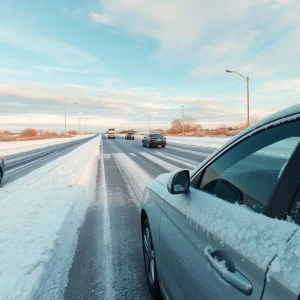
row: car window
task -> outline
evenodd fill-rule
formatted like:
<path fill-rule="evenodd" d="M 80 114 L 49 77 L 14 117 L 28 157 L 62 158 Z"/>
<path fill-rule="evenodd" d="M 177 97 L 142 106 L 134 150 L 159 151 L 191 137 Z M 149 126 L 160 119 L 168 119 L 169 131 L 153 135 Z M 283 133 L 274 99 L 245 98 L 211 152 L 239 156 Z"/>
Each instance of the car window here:
<path fill-rule="evenodd" d="M 152 134 L 149 136 L 156 138 L 160 138 L 163 136 L 160 134 Z"/>
<path fill-rule="evenodd" d="M 280 177 L 287 162 L 300 140 L 300 122 L 295 122 L 275 127 L 261 132 L 247 139 L 235 146 L 224 154 L 205 169 L 201 182 L 198 186 L 201 190 L 214 195 L 230 202 L 236 202 L 244 204 L 256 211 L 260 212 L 264 209 L 273 190 Z"/>

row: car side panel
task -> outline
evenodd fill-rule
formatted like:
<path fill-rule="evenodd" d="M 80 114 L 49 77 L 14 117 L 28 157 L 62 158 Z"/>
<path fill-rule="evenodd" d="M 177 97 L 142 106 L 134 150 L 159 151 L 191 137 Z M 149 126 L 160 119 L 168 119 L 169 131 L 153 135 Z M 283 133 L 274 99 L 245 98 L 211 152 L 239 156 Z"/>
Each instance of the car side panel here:
<path fill-rule="evenodd" d="M 265 289 L 262 300 L 298 300 L 300 293 L 300 231 L 299 227 L 290 240 L 288 241 L 284 251 L 275 258 L 270 267 L 267 275 Z"/>
<path fill-rule="evenodd" d="M 142 200 L 141 207 L 146 213 L 149 221 L 154 247 L 155 253 L 155 257 L 157 268 L 159 278 L 161 278 L 161 265 L 160 252 L 159 237 L 160 233 L 159 231 L 162 209 L 164 201 L 168 194 L 167 188 L 163 185 L 155 180 L 152 180 L 148 185 L 144 192 Z"/>

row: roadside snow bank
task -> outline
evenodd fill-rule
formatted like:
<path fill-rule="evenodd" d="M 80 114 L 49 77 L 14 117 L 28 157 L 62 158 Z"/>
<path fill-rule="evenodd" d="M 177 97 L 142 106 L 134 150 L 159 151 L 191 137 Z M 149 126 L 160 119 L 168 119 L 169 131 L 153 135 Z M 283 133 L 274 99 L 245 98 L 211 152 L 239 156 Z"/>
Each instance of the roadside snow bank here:
<path fill-rule="evenodd" d="M 3 187 L 0 191 L 0 296 L 0 300 L 25 299 L 61 299 L 68 279 L 68 272 L 71 266 L 77 243 L 77 231 L 84 218 L 85 211 L 91 198 L 94 196 L 96 175 L 99 152 L 100 136 L 88 142 L 66 155 L 52 162 L 9 185 Z"/>
<path fill-rule="evenodd" d="M 27 151 L 43 148 L 49 146 L 60 144 L 85 138 L 90 136 L 92 135 L 87 135 L 85 136 L 78 136 L 67 138 L 46 139 L 42 140 L 20 141 L 4 142 L 0 142 L 0 155 L 3 156 L 11 155 L 16 154 Z"/>

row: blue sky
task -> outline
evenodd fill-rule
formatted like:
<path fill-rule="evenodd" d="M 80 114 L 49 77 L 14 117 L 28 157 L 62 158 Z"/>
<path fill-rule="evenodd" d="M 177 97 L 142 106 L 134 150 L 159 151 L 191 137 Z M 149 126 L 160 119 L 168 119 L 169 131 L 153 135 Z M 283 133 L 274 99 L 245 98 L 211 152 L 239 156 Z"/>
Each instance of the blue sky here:
<path fill-rule="evenodd" d="M 300 101 L 300 58 L 300 2 L 296 0 L 215 1 L 189 0 L 152 0 L 69 1 L 45 2 L 35 0 L 25 1 L 2 1 L 0 12 L 0 129 L 18 130 L 31 126 L 48 129 L 61 130 L 63 126 L 63 102 L 68 103 L 68 128 L 77 128 L 78 117 L 85 118 L 93 130 L 100 131 L 112 126 L 120 128 L 128 127 L 128 122 L 138 129 L 146 128 L 146 118 L 142 111 L 151 114 L 152 127 L 164 127 L 181 114 L 181 104 L 185 105 L 185 113 L 196 118 L 202 124 L 209 127 L 226 123 L 230 124 L 244 120 L 246 115 L 246 87 L 245 83 L 212 96 L 216 92 L 244 81 L 235 74 L 229 74 L 224 71 L 231 68 L 251 78 L 250 86 L 251 116 L 257 119 Z"/>

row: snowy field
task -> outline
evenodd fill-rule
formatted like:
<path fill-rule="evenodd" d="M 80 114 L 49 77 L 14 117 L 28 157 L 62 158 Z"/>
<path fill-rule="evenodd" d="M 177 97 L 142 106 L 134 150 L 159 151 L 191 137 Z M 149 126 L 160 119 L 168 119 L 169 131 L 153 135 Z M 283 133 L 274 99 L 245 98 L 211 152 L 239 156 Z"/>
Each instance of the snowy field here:
<path fill-rule="evenodd" d="M 5 186 L 0 189 L 0 252 L 1 256 L 0 267 L 0 300 L 25 299 L 60 299 L 67 283 L 68 274 L 76 248 L 76 240 L 77 230 L 83 221 L 85 212 L 90 201 L 94 196 L 97 167 L 99 152 L 100 136 L 88 142 L 66 155 L 32 172 L 28 175 L 17 180 L 13 184 Z"/>
<path fill-rule="evenodd" d="M 49 146 L 63 143 L 73 141 L 84 138 L 88 137 L 91 135 L 87 135 L 85 136 L 77 136 L 69 138 L 64 138 L 48 139 L 40 140 L 22 141 L 4 142 L 0 142 L 0 156 L 5 156 L 19 153 L 42 148 Z"/>

